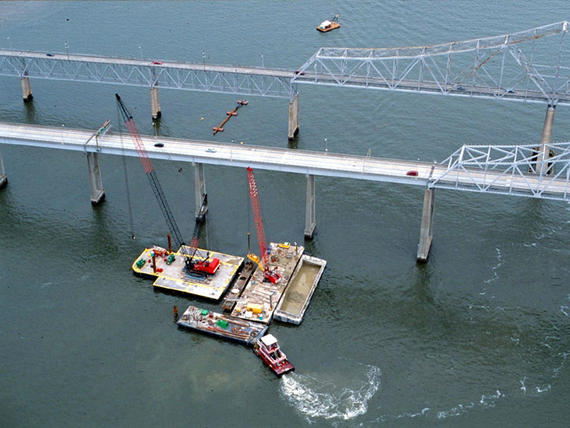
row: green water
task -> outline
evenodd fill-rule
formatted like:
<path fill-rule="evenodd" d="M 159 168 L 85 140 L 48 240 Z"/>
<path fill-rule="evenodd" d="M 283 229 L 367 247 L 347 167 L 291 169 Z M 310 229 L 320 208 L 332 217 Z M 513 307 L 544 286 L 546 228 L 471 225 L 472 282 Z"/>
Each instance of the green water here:
<path fill-rule="evenodd" d="M 297 370 L 278 380 L 250 351 L 242 346 L 175 328 L 171 307 L 185 308 L 189 303 L 211 309 L 216 305 L 153 291 L 151 282 L 134 276 L 129 267 L 145 246 L 166 245 L 166 226 L 137 159 L 126 159 L 136 239 L 131 239 L 122 159 L 111 157 L 100 158 L 107 201 L 94 209 L 89 202 L 87 163 L 83 154 L 0 145 L 10 184 L 0 192 L 0 419 L 1 426 L 436 426 L 567 426 L 569 416 L 570 208 L 559 202 L 446 191 L 437 191 L 434 240 L 428 265 L 415 264 L 423 193 L 419 187 L 317 177 L 317 231 L 314 241 L 303 242 L 306 180 L 303 176 L 256 170 L 267 240 L 303 243 L 308 253 L 327 260 L 327 267 L 300 327 L 273 323 L 270 329 Z M 240 1 L 144 2 L 0 2 L 0 47 L 62 53 L 69 52 L 217 64 L 237 64 L 298 69 L 320 46 L 381 47 L 421 45 L 513 32 L 569 18 L 567 0 L 544 2 L 450 1 Z M 463 144 L 520 144 L 539 140 L 546 106 L 373 91 L 305 86 L 300 89 L 300 135 L 291 147 L 322 151 L 327 137 L 328 151 L 430 161 L 443 159 Z M 154 134 L 147 88 L 32 80 L 33 104 L 23 105 L 18 78 L 0 77 L 0 121 L 95 129 L 108 118 L 117 123 L 114 93 L 118 91 L 132 111 L 142 134 Z M 234 104 L 237 96 L 162 90 L 162 135 L 287 148 L 287 101 L 254 97 L 215 138 L 210 131 Z M 248 229 L 253 230 L 244 170 L 205 166 L 210 209 L 202 241 L 208 248 L 231 254 L 246 254 Z M 175 162 L 154 163 L 180 228 L 188 240 L 193 230 L 193 171 L 191 165 Z M 568 141 L 569 110 L 561 105 L 556 112 L 553 140 Z M 315 30 L 316 24 L 339 12 L 342 28 L 323 35 Z"/>

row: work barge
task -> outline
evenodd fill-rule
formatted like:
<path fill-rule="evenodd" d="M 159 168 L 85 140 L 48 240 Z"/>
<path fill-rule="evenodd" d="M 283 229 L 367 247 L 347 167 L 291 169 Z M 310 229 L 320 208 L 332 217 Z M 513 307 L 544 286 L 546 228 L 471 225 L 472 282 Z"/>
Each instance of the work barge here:
<path fill-rule="evenodd" d="M 246 258 L 213 251 L 208 251 L 209 257 L 220 258 L 220 268 L 212 275 L 198 275 L 187 271 L 184 258 L 190 257 L 186 248 L 182 247 L 176 252 L 159 247 L 146 248 L 132 264 L 132 270 L 138 275 L 155 279 L 153 285 L 156 289 L 175 292 L 207 299 L 217 302 L 222 301 L 220 313 L 190 305 L 176 322 L 181 327 L 188 328 L 252 346 L 256 340 L 264 335 L 273 319 L 294 324 L 300 324 L 326 265 L 325 260 L 304 254 L 304 247 L 296 244 L 271 242 L 267 249 L 268 269 L 279 275 L 280 281 L 273 283 L 267 279 L 260 267 Z M 198 253 L 203 254 L 207 251 L 199 249 Z"/>

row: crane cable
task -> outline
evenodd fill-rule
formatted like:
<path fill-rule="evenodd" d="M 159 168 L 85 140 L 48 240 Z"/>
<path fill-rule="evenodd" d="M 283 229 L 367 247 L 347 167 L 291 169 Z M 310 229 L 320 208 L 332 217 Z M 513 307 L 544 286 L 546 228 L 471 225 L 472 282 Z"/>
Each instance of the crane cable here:
<path fill-rule="evenodd" d="M 251 239 L 251 206 L 248 183 L 247 176 L 246 174 L 246 186 L 243 187 L 246 189 L 246 195 L 245 199 L 246 205 L 247 217 L 248 249 L 248 254 L 251 253 L 250 241 Z"/>
<path fill-rule="evenodd" d="M 127 169 L 126 156 L 123 139 L 123 135 L 121 125 L 122 123 L 120 115 L 119 107 L 117 104 L 117 115 L 119 127 L 119 132 L 121 143 L 122 158 L 124 177 L 126 191 L 128 210 L 129 222 L 131 237 L 134 241 L 135 238 L 134 225 L 132 209 Z"/>

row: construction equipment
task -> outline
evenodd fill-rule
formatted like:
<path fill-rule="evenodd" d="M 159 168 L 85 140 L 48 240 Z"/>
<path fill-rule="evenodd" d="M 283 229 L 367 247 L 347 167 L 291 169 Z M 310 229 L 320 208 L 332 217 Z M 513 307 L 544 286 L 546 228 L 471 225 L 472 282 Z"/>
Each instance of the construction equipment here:
<path fill-rule="evenodd" d="M 209 251 L 204 258 L 199 260 L 194 259 L 197 253 L 199 239 L 199 235 L 201 227 L 201 222 L 197 220 L 195 226 L 193 234 L 190 245 L 190 256 L 188 260 L 188 264 L 192 272 L 204 273 L 206 274 L 213 275 L 217 271 L 220 266 L 220 260 L 217 258 L 212 258 L 210 261 L 210 255 Z"/>
<path fill-rule="evenodd" d="M 247 169 L 248 177 L 248 186 L 252 209 L 254 216 L 254 220 L 259 249 L 259 256 L 251 253 L 247 255 L 248 258 L 257 264 L 264 273 L 264 278 L 274 284 L 279 282 L 281 278 L 280 274 L 269 269 L 269 256 L 267 252 L 267 248 L 259 198 L 258 190 L 252 168 L 248 167 Z"/>
<path fill-rule="evenodd" d="M 211 261 L 208 253 L 202 260 L 195 260 L 198 246 L 201 223 L 200 219 L 197 219 L 190 246 L 190 252 L 188 252 L 179 229 L 167 201 L 157 176 L 141 138 L 132 116 L 122 101 L 119 95 L 115 93 L 119 109 L 137 151 L 142 165 L 163 215 L 176 245 L 180 248 L 180 252 L 184 255 L 185 264 L 189 273 L 201 275 L 206 274 L 214 274 L 220 266 L 220 260 L 214 257 Z"/>

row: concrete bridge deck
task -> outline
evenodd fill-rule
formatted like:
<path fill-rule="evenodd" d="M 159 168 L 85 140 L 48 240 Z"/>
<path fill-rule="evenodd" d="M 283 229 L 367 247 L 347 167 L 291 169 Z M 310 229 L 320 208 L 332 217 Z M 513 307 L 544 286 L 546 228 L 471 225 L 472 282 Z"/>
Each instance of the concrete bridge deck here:
<path fill-rule="evenodd" d="M 141 136 L 143 142 L 150 158 L 217 165 L 261 169 L 320 176 L 327 176 L 406 184 L 426 187 L 431 181 L 436 183 L 433 187 L 449 188 L 449 184 L 456 186 L 456 190 L 470 190 L 469 186 L 490 184 L 501 193 L 535 196 L 530 189 L 540 189 L 546 178 L 536 175 L 505 175 L 503 171 L 486 171 L 474 169 L 470 171 L 459 170 L 449 174 L 448 165 L 374 157 L 255 146 L 163 137 Z M 93 131 L 55 127 L 7 123 L 0 123 L 0 144 L 10 144 L 117 155 L 139 156 L 129 135 L 109 134 L 93 139 Z M 556 199 L 566 199 L 570 190 L 566 179 L 549 180 L 542 197 L 552 196 Z M 406 175 L 411 171 L 417 172 L 417 176 Z M 160 142 L 164 147 L 155 147 Z"/>

